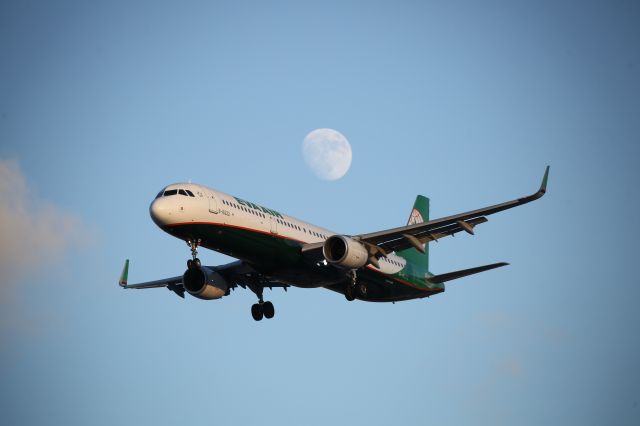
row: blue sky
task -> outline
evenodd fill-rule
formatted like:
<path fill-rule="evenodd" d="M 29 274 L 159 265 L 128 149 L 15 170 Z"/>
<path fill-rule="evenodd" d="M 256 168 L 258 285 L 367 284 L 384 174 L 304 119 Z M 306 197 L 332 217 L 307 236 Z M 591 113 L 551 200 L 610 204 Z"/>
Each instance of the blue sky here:
<path fill-rule="evenodd" d="M 0 289 L 0 411 L 10 424 L 358 424 L 638 424 L 640 420 L 640 332 L 639 289 L 636 269 L 640 108 L 639 6 L 634 2 L 206 2 L 59 2 L 0 3 L 0 236 L 3 283 Z M 511 266 L 451 283 L 444 294 L 430 299 L 393 304 L 349 303 L 332 291 L 296 289 L 268 293 L 276 308 L 276 319 L 255 324 L 248 311 L 256 296 L 242 289 L 219 301 L 181 300 L 165 290 L 121 291 L 116 283 L 124 258 L 131 258 L 131 281 L 181 275 L 189 253 L 185 244 L 158 230 L 148 216 L 148 204 L 163 185 L 190 179 L 344 233 L 368 232 L 404 224 L 417 192 L 430 197 L 433 218 L 504 201 L 536 190 L 546 164 L 552 165 L 548 194 L 538 202 L 494 216 L 471 237 L 464 235 L 431 246 L 431 268 L 437 273 L 499 261 L 511 262 Z M 301 151 L 304 135 L 321 126 L 337 129 L 352 142 L 353 165 L 343 180 L 320 181 L 306 168 Z M 212 252 L 200 253 L 204 264 L 219 264 L 230 259 Z"/>

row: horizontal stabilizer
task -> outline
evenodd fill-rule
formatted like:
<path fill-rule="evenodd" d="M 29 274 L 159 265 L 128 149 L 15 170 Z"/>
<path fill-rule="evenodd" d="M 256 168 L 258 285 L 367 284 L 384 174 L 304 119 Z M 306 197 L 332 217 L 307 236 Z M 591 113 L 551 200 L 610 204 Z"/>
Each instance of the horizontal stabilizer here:
<path fill-rule="evenodd" d="M 441 283 L 471 275 L 504 266 L 508 265 L 508 263 L 502 262 L 492 264 L 456 271 L 443 274 L 437 275 L 427 278 L 427 281 L 434 284 Z"/>

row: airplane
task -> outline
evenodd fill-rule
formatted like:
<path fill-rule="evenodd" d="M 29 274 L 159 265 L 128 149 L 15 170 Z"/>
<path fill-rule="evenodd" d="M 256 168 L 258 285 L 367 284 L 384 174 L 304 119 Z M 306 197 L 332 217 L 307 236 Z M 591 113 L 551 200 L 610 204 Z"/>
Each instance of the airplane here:
<path fill-rule="evenodd" d="M 251 290 L 258 297 L 258 303 L 251 305 L 252 318 L 257 321 L 273 318 L 275 311 L 273 303 L 264 300 L 263 289 L 296 287 L 329 289 L 342 294 L 350 301 L 394 302 L 427 297 L 444 292 L 445 282 L 508 265 L 502 262 L 436 275 L 429 272 L 428 251 L 429 243 L 462 231 L 474 236 L 474 227 L 488 221 L 486 216 L 537 200 L 546 193 L 549 170 L 547 165 L 539 190 L 531 195 L 495 205 L 434 220 L 429 220 L 429 198 L 417 195 L 406 226 L 358 235 L 340 234 L 281 213 L 276 210 L 197 184 L 179 183 L 168 185 L 158 193 L 149 208 L 151 218 L 163 231 L 186 242 L 191 251 L 186 271 L 179 276 L 135 284 L 128 284 L 129 259 L 125 261 L 118 285 L 126 289 L 166 288 L 184 299 L 185 292 L 196 298 L 206 300 L 220 299 L 239 287 Z M 230 263 L 217 266 L 203 266 L 197 256 L 199 246 L 239 259 Z"/>

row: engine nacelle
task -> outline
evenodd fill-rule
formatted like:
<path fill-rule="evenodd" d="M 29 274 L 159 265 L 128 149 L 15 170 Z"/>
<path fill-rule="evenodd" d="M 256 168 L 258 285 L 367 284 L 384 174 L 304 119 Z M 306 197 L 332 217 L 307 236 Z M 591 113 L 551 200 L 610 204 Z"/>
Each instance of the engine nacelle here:
<path fill-rule="evenodd" d="M 359 242 L 343 235 L 333 235 L 327 239 L 323 247 L 323 254 L 326 260 L 330 263 L 343 268 L 352 269 L 357 269 L 366 265 L 368 262 L 369 255 L 366 247 Z"/>
<path fill-rule="evenodd" d="M 224 296 L 228 290 L 228 285 L 224 278 L 219 273 L 212 269 L 207 267 L 202 267 L 198 268 L 188 269 L 183 276 L 183 285 L 186 291 L 191 295 L 199 299 L 208 300 L 218 299 Z"/>

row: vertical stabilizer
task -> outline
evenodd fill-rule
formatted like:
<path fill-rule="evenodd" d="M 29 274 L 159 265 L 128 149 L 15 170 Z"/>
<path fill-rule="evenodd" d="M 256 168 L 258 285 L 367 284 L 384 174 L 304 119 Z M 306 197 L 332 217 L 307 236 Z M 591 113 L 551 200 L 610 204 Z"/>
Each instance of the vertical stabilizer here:
<path fill-rule="evenodd" d="M 410 214 L 407 225 L 411 225 L 429 221 L 429 198 L 418 194 Z M 421 253 L 414 248 L 398 251 L 397 254 L 407 260 L 408 262 L 420 267 L 420 269 L 424 268 L 424 272 L 428 272 L 428 244 L 424 244 L 425 252 Z"/>

